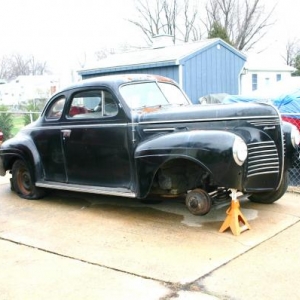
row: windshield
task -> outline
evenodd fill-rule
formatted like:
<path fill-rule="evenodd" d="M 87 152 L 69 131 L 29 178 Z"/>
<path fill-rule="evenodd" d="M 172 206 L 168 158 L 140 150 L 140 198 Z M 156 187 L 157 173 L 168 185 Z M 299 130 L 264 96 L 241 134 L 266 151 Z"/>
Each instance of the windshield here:
<path fill-rule="evenodd" d="M 186 105 L 190 104 L 188 100 L 182 91 L 176 86 L 172 84 L 167 83 L 153 82 L 145 82 L 143 83 L 139 83 L 121 86 L 120 92 L 123 97 L 130 108 L 134 109 L 152 106 L 177 105 Z"/>

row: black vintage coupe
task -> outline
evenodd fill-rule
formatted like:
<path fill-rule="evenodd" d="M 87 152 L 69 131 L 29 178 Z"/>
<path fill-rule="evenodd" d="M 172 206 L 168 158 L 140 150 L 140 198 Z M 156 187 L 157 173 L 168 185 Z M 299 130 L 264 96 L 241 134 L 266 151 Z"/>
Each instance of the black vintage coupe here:
<path fill-rule="evenodd" d="M 228 194 L 231 189 L 249 194 L 249 199 L 256 202 L 271 203 L 282 197 L 288 186 L 288 169 L 291 165 L 299 140 L 299 133 L 296 127 L 282 121 L 276 108 L 270 105 L 254 103 L 243 104 L 193 105 L 176 83 L 168 78 L 154 75 L 116 75 L 83 80 L 53 96 L 46 105 L 39 119 L 21 130 L 15 137 L 3 143 L 0 150 L 0 173 L 3 177 L 9 170 L 12 174 L 12 187 L 22 198 L 35 199 L 42 197 L 48 189 L 58 189 L 148 199 L 152 197 L 185 195 L 187 207 L 192 213 L 200 215 L 208 213 L 212 204 Z"/>

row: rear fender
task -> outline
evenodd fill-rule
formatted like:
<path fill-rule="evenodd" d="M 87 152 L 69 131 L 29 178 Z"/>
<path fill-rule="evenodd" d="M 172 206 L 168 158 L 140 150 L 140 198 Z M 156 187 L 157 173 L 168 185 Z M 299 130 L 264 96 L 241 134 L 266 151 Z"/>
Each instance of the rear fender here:
<path fill-rule="evenodd" d="M 29 137 L 25 136 L 19 136 L 18 139 L 18 143 L 13 142 L 12 140 L 8 140 L 3 143 L 0 150 L 0 155 L 2 162 L 4 173 L 12 169 L 13 164 L 17 159 L 21 159 L 26 162 L 31 172 L 33 177 L 36 180 L 42 177 L 43 172 L 42 171 L 41 163 L 39 154 L 33 141 Z"/>

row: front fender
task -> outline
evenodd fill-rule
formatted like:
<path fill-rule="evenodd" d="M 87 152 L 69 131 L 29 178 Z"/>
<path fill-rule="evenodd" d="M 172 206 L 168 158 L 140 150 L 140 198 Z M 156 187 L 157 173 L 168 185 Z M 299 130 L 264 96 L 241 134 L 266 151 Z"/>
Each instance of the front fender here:
<path fill-rule="evenodd" d="M 0 152 L 0 158 L 2 162 L 2 172 L 1 176 L 5 175 L 6 171 L 11 170 L 14 162 L 18 159 L 21 159 L 25 161 L 30 169 L 34 178 L 39 179 L 42 175 L 42 171 L 40 157 L 38 152 L 34 143 L 29 136 L 19 134 L 14 138 L 10 139 L 6 141 L 1 145 Z"/>
<path fill-rule="evenodd" d="M 232 148 L 236 135 L 230 132 L 213 130 L 197 130 L 185 132 L 177 132 L 166 135 L 160 136 L 144 142 L 137 147 L 135 153 L 135 157 L 137 168 L 137 175 L 139 186 L 139 193 L 140 197 L 145 197 L 149 191 L 155 175 L 157 171 L 163 164 L 171 159 L 183 158 L 193 161 L 211 174 L 216 182 L 221 186 L 227 186 L 239 188 L 241 185 L 242 172 L 240 172 L 242 167 L 239 166 L 233 161 Z"/>

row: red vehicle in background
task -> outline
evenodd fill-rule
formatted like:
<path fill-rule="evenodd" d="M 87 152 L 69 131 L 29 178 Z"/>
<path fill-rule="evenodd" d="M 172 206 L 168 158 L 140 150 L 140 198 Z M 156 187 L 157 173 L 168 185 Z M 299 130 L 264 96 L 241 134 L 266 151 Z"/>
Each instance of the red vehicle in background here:
<path fill-rule="evenodd" d="M 283 120 L 290 123 L 294 125 L 298 128 L 299 131 L 300 129 L 300 119 L 298 118 L 293 118 L 293 116 L 287 116 L 283 115 L 282 117 L 282 121 Z"/>
<path fill-rule="evenodd" d="M 0 131 L 0 146 L 3 140 L 3 134 L 1 130 Z"/>

